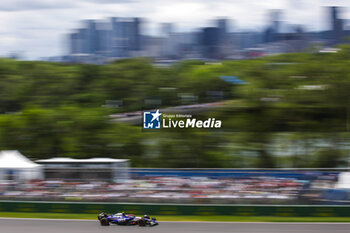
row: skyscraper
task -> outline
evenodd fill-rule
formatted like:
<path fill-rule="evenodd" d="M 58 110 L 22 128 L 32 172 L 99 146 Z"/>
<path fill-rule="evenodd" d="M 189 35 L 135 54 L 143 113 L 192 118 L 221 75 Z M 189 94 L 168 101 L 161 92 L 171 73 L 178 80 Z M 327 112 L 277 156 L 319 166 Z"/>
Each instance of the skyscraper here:
<path fill-rule="evenodd" d="M 140 50 L 141 48 L 140 28 L 141 20 L 140 18 L 133 18 L 132 24 L 131 27 L 130 44 L 130 49 L 136 51 Z"/>
<path fill-rule="evenodd" d="M 281 32 L 281 19 L 282 11 L 280 10 L 270 10 L 268 17 L 269 17 L 269 21 L 268 22 L 269 26 L 265 29 L 264 36 L 264 43 L 275 42 L 279 40 L 278 34 Z"/>
<path fill-rule="evenodd" d="M 217 27 L 221 30 L 219 31 L 223 34 L 226 34 L 227 32 L 227 25 L 228 27 L 227 23 L 228 24 L 227 22 L 228 20 L 224 18 L 219 18 L 221 19 L 217 19 Z"/>
<path fill-rule="evenodd" d="M 81 40 L 79 32 L 74 32 L 70 34 L 69 35 L 69 53 L 72 54 L 76 54 L 81 53 Z"/>
<path fill-rule="evenodd" d="M 171 23 L 162 23 L 161 26 L 161 32 L 160 30 L 161 36 L 166 37 L 171 36 L 169 35 L 173 33 L 173 24 Z"/>
<path fill-rule="evenodd" d="M 112 47 L 112 29 L 111 24 L 110 22 L 102 21 L 98 21 L 100 22 L 96 22 L 97 41 L 97 45 L 96 52 L 98 54 L 106 57 L 110 57 L 112 54 L 111 55 Z"/>
<path fill-rule="evenodd" d="M 104 57 L 131 57 L 135 55 L 134 51 L 139 51 L 141 47 L 140 22 L 140 18 L 116 18 L 114 17 L 107 21 L 103 21 L 87 20 L 83 21 L 83 27 L 77 30 L 69 35 L 69 53 L 72 54 L 97 55 Z"/>
<path fill-rule="evenodd" d="M 342 42 L 344 36 L 343 25 L 343 20 L 339 18 L 339 7 L 333 7 L 335 6 L 329 8 L 331 19 L 331 29 L 330 36 L 331 44 L 337 44 Z"/>
<path fill-rule="evenodd" d="M 232 53 L 232 42 L 229 33 L 229 26 L 230 20 L 225 18 L 221 18 L 216 20 L 219 31 L 219 54 L 221 58 L 224 58 L 228 56 Z"/>
<path fill-rule="evenodd" d="M 220 41 L 220 29 L 217 27 L 205 27 L 207 28 L 203 28 L 201 34 L 200 39 L 202 50 L 202 55 L 204 58 L 217 59 L 220 57 L 219 51 Z"/>
<path fill-rule="evenodd" d="M 281 20 L 282 11 L 277 9 L 275 10 L 271 10 L 269 14 L 270 18 L 270 24 L 272 28 L 275 33 L 279 33 L 280 32 Z"/>
<path fill-rule="evenodd" d="M 86 53 L 91 54 L 96 54 L 97 50 L 98 43 L 97 38 L 96 22 L 93 20 L 86 20 L 85 22 L 86 28 L 85 26 L 86 32 L 86 39 L 85 37 L 86 43 Z"/>
<path fill-rule="evenodd" d="M 115 17 L 111 18 L 112 30 L 111 34 L 112 36 L 112 57 L 131 57 L 131 51 L 136 51 L 140 50 L 140 19 L 138 18 L 128 19 L 130 18 L 118 18 Z"/>

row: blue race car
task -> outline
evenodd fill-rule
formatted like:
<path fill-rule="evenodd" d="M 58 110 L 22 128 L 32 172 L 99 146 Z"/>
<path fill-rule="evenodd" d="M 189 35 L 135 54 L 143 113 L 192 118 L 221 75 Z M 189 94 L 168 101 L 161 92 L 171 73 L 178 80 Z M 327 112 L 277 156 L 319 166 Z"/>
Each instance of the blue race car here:
<path fill-rule="evenodd" d="M 144 215 L 141 219 L 138 220 L 138 225 L 141 226 L 155 226 L 159 224 L 156 219 L 157 218 L 152 217 L 151 219 L 148 215 Z"/>
<path fill-rule="evenodd" d="M 99 219 L 101 225 L 103 226 L 107 226 L 111 224 L 122 225 L 130 225 L 149 226 L 153 226 L 158 225 L 156 218 L 150 218 L 147 214 L 142 217 L 136 217 L 135 215 L 131 214 L 126 214 L 123 212 L 115 214 L 111 215 L 107 215 L 106 213 L 100 213 L 98 216 L 98 221 Z"/>

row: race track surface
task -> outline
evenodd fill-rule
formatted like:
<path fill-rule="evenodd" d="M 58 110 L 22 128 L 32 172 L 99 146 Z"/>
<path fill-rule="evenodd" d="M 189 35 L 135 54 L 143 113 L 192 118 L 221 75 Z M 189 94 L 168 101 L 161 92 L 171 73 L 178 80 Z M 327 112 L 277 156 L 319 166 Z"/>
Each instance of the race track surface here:
<path fill-rule="evenodd" d="M 88 221 L 52 220 L 15 219 L 14 219 L 0 219 L 0 232 L 3 233 L 84 233 L 107 233 L 111 232 L 118 233 L 204 233 L 208 232 L 213 233 L 224 233 L 228 232 L 237 233 L 350 233 L 350 223 L 286 223 L 218 223 L 196 222 L 160 222 L 160 225 L 153 227 L 123 226 L 117 226 L 113 225 L 105 227 L 99 225 L 98 221 Z"/>

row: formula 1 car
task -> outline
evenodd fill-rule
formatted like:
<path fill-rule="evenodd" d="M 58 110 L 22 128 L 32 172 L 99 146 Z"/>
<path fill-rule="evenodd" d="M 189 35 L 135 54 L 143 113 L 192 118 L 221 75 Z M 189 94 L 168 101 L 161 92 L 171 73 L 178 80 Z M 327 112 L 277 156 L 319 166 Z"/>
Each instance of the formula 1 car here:
<path fill-rule="evenodd" d="M 159 224 L 156 219 L 157 218 L 152 217 L 151 219 L 148 215 L 144 215 L 141 219 L 138 220 L 138 225 L 141 226 L 155 226 Z"/>
<path fill-rule="evenodd" d="M 98 221 L 99 219 L 101 225 L 103 226 L 107 226 L 111 224 L 122 225 L 130 225 L 149 226 L 153 226 L 158 225 L 156 218 L 150 218 L 149 216 L 145 215 L 142 217 L 136 217 L 135 215 L 131 214 L 126 214 L 123 212 L 121 213 L 117 213 L 112 215 L 108 215 L 105 213 L 100 213 L 98 216 Z"/>

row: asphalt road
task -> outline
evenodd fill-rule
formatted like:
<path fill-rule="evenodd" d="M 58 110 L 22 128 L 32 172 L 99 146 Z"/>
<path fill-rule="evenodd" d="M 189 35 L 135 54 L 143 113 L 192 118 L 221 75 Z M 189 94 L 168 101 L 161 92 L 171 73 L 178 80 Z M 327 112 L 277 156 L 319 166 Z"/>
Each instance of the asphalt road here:
<path fill-rule="evenodd" d="M 106 233 L 110 232 L 127 233 L 150 233 L 207 233 L 205 232 L 216 233 L 236 232 L 243 233 L 350 233 L 350 224 L 342 223 L 270 223 L 217 223 L 195 222 L 160 222 L 160 225 L 153 227 L 123 226 L 115 226 L 115 225 L 104 227 L 99 225 L 98 221 L 88 221 L 54 220 L 43 220 L 21 219 L 0 219 L 0 232 L 3 233 Z"/>

